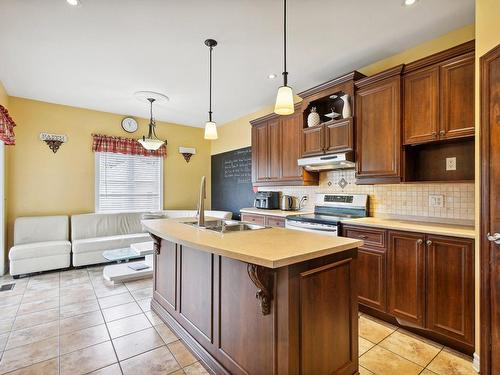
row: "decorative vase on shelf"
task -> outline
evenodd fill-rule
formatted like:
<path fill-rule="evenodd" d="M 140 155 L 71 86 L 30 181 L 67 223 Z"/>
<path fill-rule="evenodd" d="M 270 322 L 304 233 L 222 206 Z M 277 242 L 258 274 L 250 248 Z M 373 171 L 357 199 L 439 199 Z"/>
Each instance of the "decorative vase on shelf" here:
<path fill-rule="evenodd" d="M 316 107 L 312 107 L 309 115 L 308 116 L 307 121 L 308 127 L 316 126 L 316 125 L 320 124 L 320 117 L 316 110 Z"/>
<path fill-rule="evenodd" d="M 342 114 L 342 118 L 347 118 L 351 117 L 352 113 L 351 112 L 351 107 L 349 101 L 349 96 L 348 94 L 345 94 L 339 98 L 343 101 Z"/>

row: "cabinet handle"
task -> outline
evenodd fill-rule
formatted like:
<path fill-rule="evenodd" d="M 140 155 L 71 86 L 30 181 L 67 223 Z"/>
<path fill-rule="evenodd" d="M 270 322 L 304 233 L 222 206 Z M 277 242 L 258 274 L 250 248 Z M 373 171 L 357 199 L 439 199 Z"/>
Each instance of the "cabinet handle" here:
<path fill-rule="evenodd" d="M 442 136 L 444 136 L 446 132 L 444 130 L 440 130 L 439 134 Z"/>
<path fill-rule="evenodd" d="M 418 245 L 420 245 L 424 242 L 423 241 L 422 239 L 418 239 L 417 242 Z"/>
<path fill-rule="evenodd" d="M 434 130 L 432 133 L 433 138 L 434 137 L 438 136 L 437 135 L 437 134 Z"/>
<path fill-rule="evenodd" d="M 359 235 L 359 238 L 363 239 L 367 239 L 369 237 L 365 235 Z"/>
<path fill-rule="evenodd" d="M 432 245 L 432 241 L 431 240 L 427 240 L 426 243 L 429 247 L 430 246 Z"/>

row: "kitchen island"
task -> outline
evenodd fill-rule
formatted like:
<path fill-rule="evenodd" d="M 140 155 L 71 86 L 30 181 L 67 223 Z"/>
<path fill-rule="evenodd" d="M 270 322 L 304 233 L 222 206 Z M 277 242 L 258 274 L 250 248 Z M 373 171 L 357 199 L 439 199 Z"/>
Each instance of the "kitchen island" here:
<path fill-rule="evenodd" d="M 152 308 L 197 355 L 214 374 L 316 374 L 358 374 L 358 323 L 356 268 L 357 249 L 364 242 L 347 238 L 333 237 L 278 228 L 271 228 L 221 233 L 187 224 L 195 219 L 175 219 L 147 220 L 142 223 L 153 237 L 155 246 L 154 265 L 154 287 Z"/>

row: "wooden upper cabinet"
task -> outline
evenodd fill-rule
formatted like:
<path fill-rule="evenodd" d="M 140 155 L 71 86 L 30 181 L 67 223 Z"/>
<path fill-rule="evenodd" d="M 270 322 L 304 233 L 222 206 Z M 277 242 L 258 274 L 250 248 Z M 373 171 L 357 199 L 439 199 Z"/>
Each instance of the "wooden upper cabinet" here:
<path fill-rule="evenodd" d="M 404 106 L 403 136 L 405 145 L 416 144 L 474 136 L 474 90 L 474 40 L 405 65 L 403 100 Z"/>
<path fill-rule="evenodd" d="M 347 151 L 353 150 L 353 120 L 354 119 L 350 118 L 337 121 L 330 124 L 325 124 L 325 129 L 324 133 L 325 139 L 325 143 L 324 147 L 326 153 L 331 153 Z"/>
<path fill-rule="evenodd" d="M 474 135 L 475 90 L 474 79 L 475 72 L 474 53 L 470 53 L 445 62 L 440 66 L 441 88 L 441 138 L 448 139 L 459 138 Z"/>
<path fill-rule="evenodd" d="M 305 157 L 309 156 L 322 155 L 324 152 L 324 126 L 316 126 L 312 127 L 303 129 L 302 156 Z"/>
<path fill-rule="evenodd" d="M 404 144 L 411 144 L 422 143 L 438 139 L 439 117 L 439 67 L 432 67 L 432 68 L 416 71 L 405 75 L 403 80 L 404 90 L 404 110 L 403 114 L 404 122 Z"/>
<path fill-rule="evenodd" d="M 296 110 L 295 113 L 289 116 L 280 116 L 271 114 L 255 120 L 251 122 L 252 126 L 252 181 L 255 186 L 296 185 L 314 185 L 318 183 L 318 174 L 305 171 L 302 167 L 299 168 L 297 162 L 301 155 L 302 135 L 302 113 Z"/>
<path fill-rule="evenodd" d="M 356 178 L 358 184 L 369 183 L 380 183 L 401 182 L 401 72 L 403 65 L 383 72 L 377 75 L 360 80 L 355 84 L 358 88 L 356 95 L 356 138 L 357 160 Z"/>
<path fill-rule="evenodd" d="M 474 342 L 474 240 L 427 235 L 427 328 L 473 346 Z"/>
<path fill-rule="evenodd" d="M 394 232 L 390 231 L 388 234 L 389 242 L 387 267 L 388 281 L 388 312 L 400 320 L 403 325 L 408 324 L 424 327 L 425 291 L 425 235 L 405 232 Z"/>
<path fill-rule="evenodd" d="M 275 119 L 268 122 L 268 146 L 269 160 L 268 165 L 269 169 L 268 180 L 276 180 L 280 179 L 281 173 L 281 159 L 282 155 L 281 150 L 281 134 L 280 123 L 279 119 Z"/>

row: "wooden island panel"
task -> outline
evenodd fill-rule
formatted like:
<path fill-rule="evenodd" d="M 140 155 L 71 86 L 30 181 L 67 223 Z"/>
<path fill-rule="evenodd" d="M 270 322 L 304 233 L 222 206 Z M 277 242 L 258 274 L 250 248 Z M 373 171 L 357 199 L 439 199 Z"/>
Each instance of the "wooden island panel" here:
<path fill-rule="evenodd" d="M 246 375 L 357 374 L 358 362 L 356 258 L 357 248 L 275 269 L 258 266 L 154 237 L 156 242 L 154 295 L 151 307 L 171 328 L 203 361 L 212 373 Z"/>

